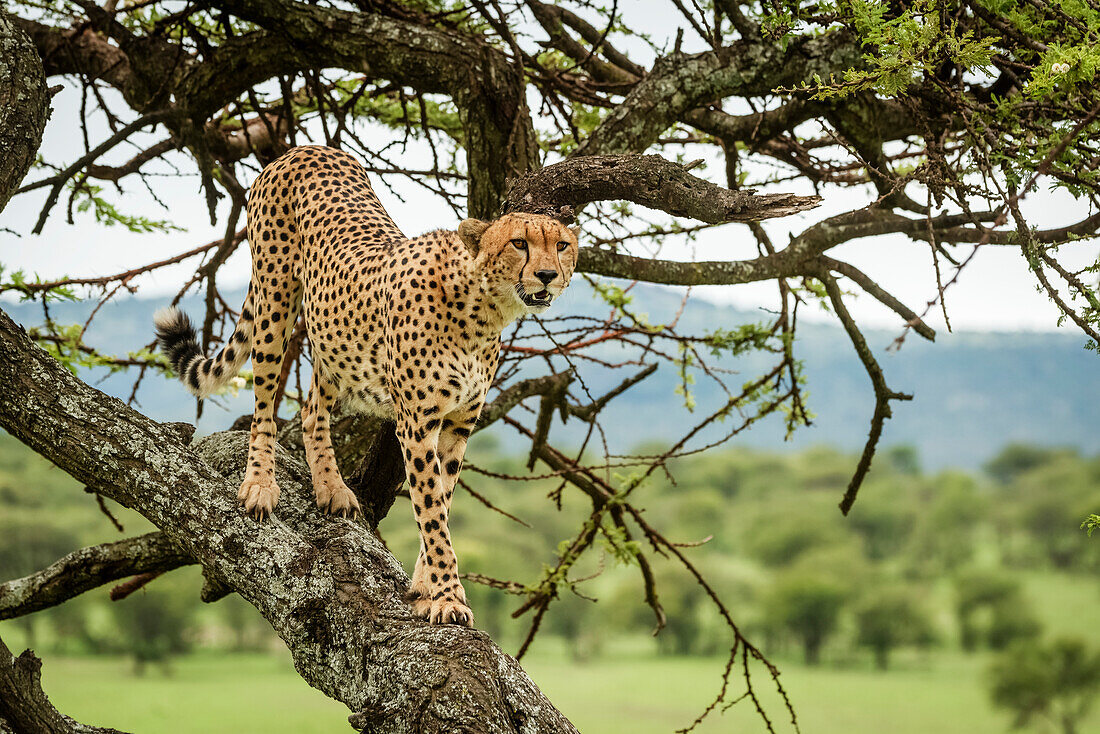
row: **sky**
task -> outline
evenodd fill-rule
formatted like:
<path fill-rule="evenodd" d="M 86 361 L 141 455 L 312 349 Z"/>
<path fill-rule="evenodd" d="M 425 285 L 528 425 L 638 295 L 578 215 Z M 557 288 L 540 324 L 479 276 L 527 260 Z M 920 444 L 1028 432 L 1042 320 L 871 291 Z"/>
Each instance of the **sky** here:
<path fill-rule="evenodd" d="M 67 222 L 64 196 L 40 235 L 30 235 L 45 196 L 45 189 L 15 198 L 0 216 L 0 265 L 50 279 L 66 276 L 93 277 L 116 273 L 180 253 L 223 236 L 228 207 L 224 200 L 218 208 L 219 223 L 211 227 L 197 176 L 153 178 L 159 204 L 136 178 L 124 182 L 124 194 L 107 194 L 124 212 L 172 221 L 184 231 L 134 235 L 121 228 L 98 225 L 89 214 L 74 213 L 72 225 Z M 956 330 L 1057 330 L 1058 310 L 1036 288 L 1036 282 L 1018 248 L 991 246 L 982 249 L 946 294 L 948 313 Z M 856 265 L 919 314 L 937 291 L 929 246 L 898 235 L 856 240 L 834 249 L 828 254 Z M 409 236 L 440 227 L 455 229 L 456 216 L 442 201 L 420 188 L 391 177 L 392 191 L 377 185 L 382 201 L 398 224 Z M 670 259 L 743 259 L 757 256 L 755 242 L 744 225 L 733 224 L 703 232 L 691 246 L 672 237 L 662 245 L 661 256 Z M 68 86 L 53 99 L 54 111 L 40 152 L 49 163 L 67 164 L 84 151 L 79 126 L 80 92 Z M 766 229 L 777 246 L 823 217 L 865 205 L 871 199 L 868 189 L 828 188 L 822 190 L 825 200 L 820 208 L 794 216 L 765 222 Z M 1076 201 L 1063 191 L 1036 190 L 1023 201 L 1024 213 L 1038 227 L 1061 226 L 1089 215 L 1088 202 Z M 699 288 L 693 292 L 709 300 L 749 308 L 768 308 L 776 304 L 774 282 Z M 174 293 L 196 265 L 196 260 L 156 272 L 140 281 L 142 296 L 162 296 Z M 899 327 L 901 319 L 867 296 L 857 296 L 848 305 L 858 320 L 869 327 Z M 241 246 L 219 273 L 219 284 L 226 289 L 246 286 L 249 275 L 248 250 Z M 646 4 L 628 4 L 637 14 L 625 19 L 661 37 L 674 37 L 677 19 L 644 12 Z M 1074 269 L 1096 261 L 1100 247 L 1091 242 L 1064 247 L 1063 262 Z M 398 162 L 412 169 L 426 162 L 426 146 L 411 145 Z M 711 159 L 705 168 L 692 171 L 721 184 L 724 176 L 720 162 Z M 100 162 L 118 164 L 133 156 L 135 146 L 121 146 Z M 813 193 L 801 181 L 762 190 Z M 940 332 L 944 327 L 938 306 L 929 313 L 928 322 Z M 99 122 L 93 130 L 93 145 L 107 135 L 106 128 Z M 828 320 L 828 313 L 803 310 L 802 318 Z M 640 46 L 628 50 L 645 60 L 653 55 Z M 159 163 L 147 170 L 171 173 L 171 167 Z M 685 50 L 693 50 L 691 31 L 685 31 Z M 148 145 L 161 137 L 147 134 L 139 140 Z M 970 246 L 957 247 L 958 257 L 967 257 Z M 192 170 L 180 156 L 175 158 L 184 170 Z M 30 174 L 29 183 L 43 174 Z"/>

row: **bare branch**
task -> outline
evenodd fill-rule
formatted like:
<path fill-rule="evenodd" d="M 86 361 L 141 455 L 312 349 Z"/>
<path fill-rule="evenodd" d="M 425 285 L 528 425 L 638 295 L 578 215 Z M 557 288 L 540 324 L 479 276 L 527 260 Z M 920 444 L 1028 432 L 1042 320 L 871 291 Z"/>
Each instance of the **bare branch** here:
<path fill-rule="evenodd" d="M 13 618 L 54 606 L 107 583 L 138 574 L 169 571 L 195 562 L 192 558 L 183 553 L 161 533 L 156 532 L 112 543 L 84 548 L 67 555 L 44 569 L 29 576 L 0 584 L 0 619 Z"/>
<path fill-rule="evenodd" d="M 625 200 L 683 217 L 689 217 L 710 223 L 758 220 L 784 216 L 814 208 L 821 203 L 820 197 L 788 194 L 756 194 L 750 190 L 732 191 L 691 175 L 685 167 L 655 155 L 623 155 L 574 157 L 546 167 L 511 183 L 504 206 L 504 211 L 530 211 L 557 214 L 566 206 L 576 208 L 599 200 Z"/>
<path fill-rule="evenodd" d="M 886 384 L 884 375 L 858 327 L 845 306 L 840 289 L 835 279 L 823 270 L 817 275 L 825 287 L 835 312 L 842 323 L 872 383 L 875 397 L 875 406 L 868 438 L 852 478 L 839 506 L 843 514 L 847 515 L 855 501 L 858 492 L 869 470 L 885 420 L 893 415 L 889 404 L 890 400 L 912 400 L 912 395 L 891 391 Z"/>
<path fill-rule="evenodd" d="M 27 185 L 19 189 L 16 193 L 21 193 L 50 185 L 50 191 L 33 231 L 34 234 L 40 234 L 47 218 L 58 198 L 63 187 L 72 177 L 86 166 L 142 128 L 166 120 L 172 113 L 166 109 L 140 116 L 56 175 Z"/>
<path fill-rule="evenodd" d="M 822 255 L 818 260 L 831 270 L 848 278 L 857 284 L 864 290 L 903 318 L 907 326 L 911 327 L 921 336 L 930 341 L 935 341 L 935 331 L 930 327 L 914 312 L 903 304 L 864 273 L 850 264 Z"/>
<path fill-rule="evenodd" d="M 561 373 L 520 381 L 502 391 L 494 401 L 485 405 L 477 424 L 474 428 L 475 432 L 482 430 L 503 417 L 517 405 L 524 400 L 535 395 L 544 395 L 558 392 L 568 385 L 573 378 L 572 372 L 567 371 Z"/>

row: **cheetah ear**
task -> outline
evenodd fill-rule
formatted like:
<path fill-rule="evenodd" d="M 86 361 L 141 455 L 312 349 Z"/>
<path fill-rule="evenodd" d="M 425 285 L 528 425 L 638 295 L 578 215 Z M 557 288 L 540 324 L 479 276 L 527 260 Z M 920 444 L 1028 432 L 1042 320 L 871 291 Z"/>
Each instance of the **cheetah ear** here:
<path fill-rule="evenodd" d="M 579 239 L 581 232 L 581 228 L 578 226 L 572 226 L 568 229 Z"/>
<path fill-rule="evenodd" d="M 478 253 L 482 236 L 486 230 L 490 227 L 490 223 L 480 220 L 471 218 L 461 221 L 458 227 L 458 234 L 472 255 L 476 256 Z"/>

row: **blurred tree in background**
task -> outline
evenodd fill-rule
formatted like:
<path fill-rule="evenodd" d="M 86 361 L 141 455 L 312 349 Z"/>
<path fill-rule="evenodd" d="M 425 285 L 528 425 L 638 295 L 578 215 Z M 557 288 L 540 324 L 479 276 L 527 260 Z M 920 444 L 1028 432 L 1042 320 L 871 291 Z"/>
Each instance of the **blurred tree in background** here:
<path fill-rule="evenodd" d="M 111 609 L 116 620 L 119 633 L 119 646 L 133 659 L 135 674 L 142 675 L 149 664 L 159 664 L 166 673 L 170 672 L 170 657 L 186 652 L 189 648 L 192 618 L 196 606 L 161 585 L 150 585 L 113 604 Z"/>
<path fill-rule="evenodd" d="M 849 600 L 851 592 L 842 581 L 834 578 L 822 577 L 802 571 L 788 571 L 778 576 L 764 603 L 765 613 L 767 618 L 796 637 L 802 645 L 805 663 L 815 665 L 819 663 L 822 646 L 838 626 L 843 605 Z"/>
<path fill-rule="evenodd" d="M 902 587 L 880 587 L 876 585 L 860 601 L 855 610 L 855 621 L 857 629 L 857 643 L 870 649 L 873 653 L 877 667 L 885 671 L 889 666 L 890 653 L 898 647 L 909 645 L 929 646 L 935 638 L 932 623 L 918 595 L 912 590 Z"/>
<path fill-rule="evenodd" d="M 991 693 L 994 703 L 1014 713 L 1013 727 L 1021 728 L 1038 719 L 1045 719 L 1066 734 L 1077 734 L 1079 724 L 1100 697 L 1100 651 L 1079 639 L 1057 639 L 1048 643 L 1018 645 L 998 659 L 990 668 Z"/>

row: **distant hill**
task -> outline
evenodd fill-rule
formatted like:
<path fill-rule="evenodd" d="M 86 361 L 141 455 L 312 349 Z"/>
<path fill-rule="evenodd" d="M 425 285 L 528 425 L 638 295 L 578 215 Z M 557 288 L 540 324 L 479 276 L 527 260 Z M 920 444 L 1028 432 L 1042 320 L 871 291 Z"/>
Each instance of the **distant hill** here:
<path fill-rule="evenodd" d="M 1100 357 L 1083 349 L 1084 339 L 1074 334 L 998 333 L 941 333 L 932 345 L 912 334 L 899 352 L 886 352 L 898 330 L 866 332 L 893 389 L 916 394 L 913 402 L 893 404 L 894 418 L 887 423 L 882 445 L 908 444 L 917 447 L 925 468 L 949 466 L 976 467 L 1009 442 L 1072 446 L 1089 453 L 1100 451 Z M 852 452 L 862 447 L 873 405 L 868 380 L 842 329 L 835 325 L 801 323 L 797 351 L 806 368 L 810 409 L 817 415 L 813 426 L 797 433 L 792 441 L 784 442 L 778 421 L 764 422 L 734 440 L 739 445 L 778 449 L 827 443 Z M 674 370 L 665 367 L 607 407 L 602 420 L 612 451 L 626 451 L 642 443 L 676 439 L 718 403 L 719 391 L 701 381 L 694 389 L 698 407 L 693 415 L 683 408 L 683 399 L 674 392 L 677 380 Z M 137 348 L 151 340 L 151 315 L 163 302 L 129 298 L 112 301 L 99 312 L 89 333 L 90 343 L 119 354 Z M 151 377 L 137 391 L 141 410 L 158 420 L 193 420 L 195 403 L 179 385 Z M 682 334 L 766 319 L 767 315 L 716 305 L 694 298 L 678 322 Z M 633 291 L 635 310 L 648 312 L 654 322 L 669 321 L 681 303 L 679 290 L 640 286 Z M 251 413 L 251 393 L 218 400 L 226 407 L 208 405 L 199 430 L 218 431 L 242 413 Z M 556 314 L 606 315 L 606 309 L 578 284 L 553 308 Z M 104 391 L 125 398 L 129 396 L 133 378 L 126 375 L 105 376 L 93 373 L 81 376 Z M 83 322 L 91 307 L 86 304 L 54 304 L 50 312 L 61 323 Z M 581 375 L 594 395 L 599 395 L 619 380 L 581 364 Z M 41 308 L 32 304 L 1 304 L 18 321 L 28 326 L 42 322 Z M 765 363 L 758 357 L 726 361 L 721 366 L 744 372 L 732 378 L 737 385 Z M 198 299 L 182 304 L 192 315 L 202 313 Z M 555 425 L 553 430 L 575 435 L 575 429 Z M 229 302 L 243 301 L 243 293 L 228 296 Z"/>

